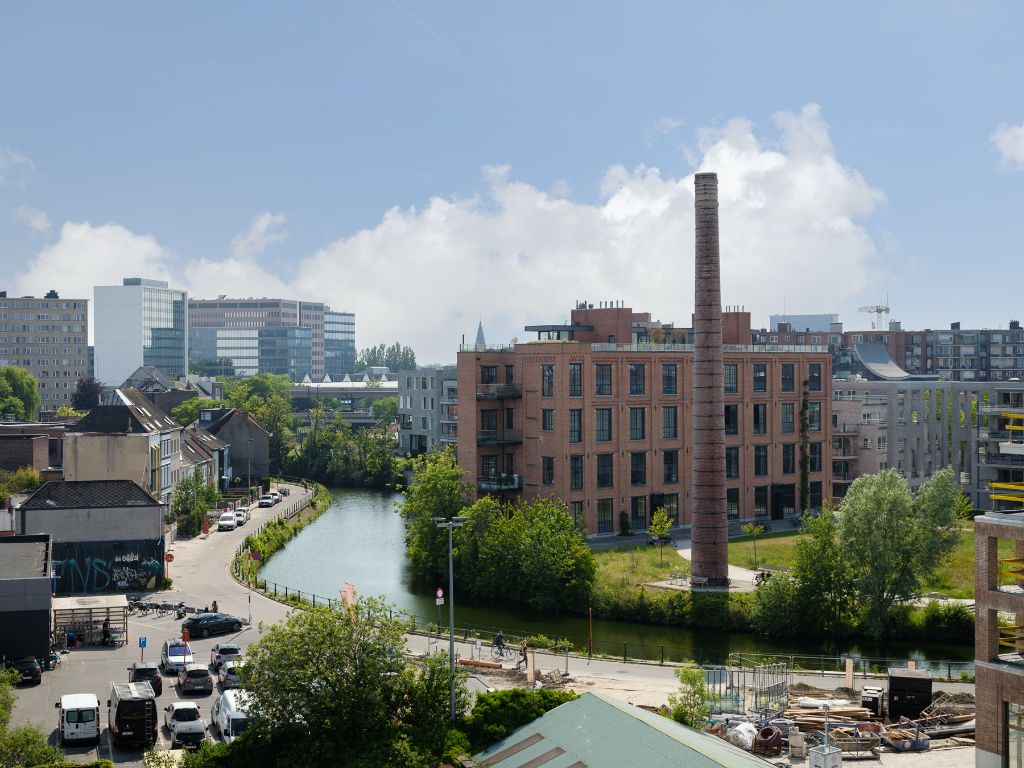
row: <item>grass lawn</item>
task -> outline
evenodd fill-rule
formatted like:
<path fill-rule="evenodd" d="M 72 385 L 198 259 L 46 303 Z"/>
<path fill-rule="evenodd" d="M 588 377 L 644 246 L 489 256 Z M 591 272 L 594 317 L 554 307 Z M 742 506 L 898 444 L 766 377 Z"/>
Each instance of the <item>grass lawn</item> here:
<path fill-rule="evenodd" d="M 658 546 L 645 544 L 629 549 L 614 549 L 595 552 L 598 567 L 597 582 L 619 589 L 651 582 L 667 580 L 671 573 L 690 573 L 690 563 L 680 556 L 675 548 L 669 545 L 664 547 L 664 565 L 660 564 L 661 560 Z"/>
<path fill-rule="evenodd" d="M 954 598 L 974 598 L 974 530 L 973 521 L 962 524 L 962 539 L 960 545 L 923 585 L 924 592 L 935 592 Z M 794 554 L 795 532 L 767 534 L 757 537 L 757 564 L 754 560 L 754 542 L 752 537 L 739 537 L 729 540 L 729 563 L 750 569 L 765 564 L 788 567 L 792 565 Z M 1008 558 L 1013 556 L 1013 543 L 1007 540 L 1000 540 L 998 558 Z"/>

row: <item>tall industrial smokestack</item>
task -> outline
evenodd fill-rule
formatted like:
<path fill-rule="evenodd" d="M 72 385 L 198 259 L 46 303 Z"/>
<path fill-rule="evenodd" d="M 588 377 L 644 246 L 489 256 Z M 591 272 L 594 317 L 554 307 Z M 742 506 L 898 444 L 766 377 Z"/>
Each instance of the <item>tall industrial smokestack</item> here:
<path fill-rule="evenodd" d="M 693 463 L 692 491 L 693 509 L 692 536 L 692 575 L 706 578 L 709 585 L 727 585 L 728 569 L 725 479 L 723 366 L 717 178 L 715 173 L 695 174 L 695 302 L 692 404 L 693 408 Z"/>

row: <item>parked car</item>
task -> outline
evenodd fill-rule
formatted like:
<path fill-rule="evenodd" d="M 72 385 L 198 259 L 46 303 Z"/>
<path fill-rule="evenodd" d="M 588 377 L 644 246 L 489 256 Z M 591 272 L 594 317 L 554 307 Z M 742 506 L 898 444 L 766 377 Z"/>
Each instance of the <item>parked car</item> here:
<path fill-rule="evenodd" d="M 221 694 L 216 700 L 211 711 L 211 724 L 220 734 L 225 743 L 230 743 L 244 731 L 247 725 L 247 719 L 245 709 L 245 695 L 243 691 L 229 690 Z"/>
<path fill-rule="evenodd" d="M 230 511 L 221 514 L 218 520 L 218 531 L 229 531 L 234 530 L 237 526 L 236 518 L 234 513 Z"/>
<path fill-rule="evenodd" d="M 270 491 L 269 495 L 272 497 L 274 504 L 278 503 L 283 499 L 280 493 L 276 491 Z"/>
<path fill-rule="evenodd" d="M 129 682 L 138 682 L 145 681 L 149 682 L 153 689 L 156 696 L 162 695 L 162 678 L 159 663 L 150 661 L 152 662 L 136 662 L 127 668 L 129 675 Z"/>
<path fill-rule="evenodd" d="M 28 656 L 21 659 L 6 662 L 7 666 L 20 674 L 20 678 L 19 683 L 24 683 L 41 684 L 41 674 L 42 670 L 39 661 L 34 657 Z"/>
<path fill-rule="evenodd" d="M 179 689 L 182 694 L 192 691 L 204 691 L 212 694 L 214 685 L 213 678 L 209 672 L 208 668 L 200 664 L 188 664 L 178 671 L 178 679 Z"/>
<path fill-rule="evenodd" d="M 212 648 L 210 664 L 214 671 L 218 670 L 223 663 L 230 661 L 241 654 L 241 649 L 239 645 L 235 643 L 219 643 Z"/>
<path fill-rule="evenodd" d="M 242 656 L 237 656 L 224 662 L 220 667 L 217 675 L 218 681 L 222 690 L 226 690 L 240 687 L 242 683 L 243 669 Z"/>
<path fill-rule="evenodd" d="M 290 494 L 290 490 L 291 489 L 286 486 L 283 486 L 279 487 L 278 491 L 281 495 L 282 496 L 289 496 Z"/>
<path fill-rule="evenodd" d="M 113 744 L 127 742 L 141 744 L 155 744 L 158 736 L 159 723 L 154 691 L 147 681 L 136 683 L 122 683 L 112 682 L 110 697 L 107 702 L 108 710 L 108 724 Z"/>
<path fill-rule="evenodd" d="M 176 674 L 185 665 L 193 663 L 193 657 L 192 650 L 189 644 L 178 639 L 169 639 L 164 642 L 161 652 L 161 664 L 163 669 L 166 674 Z"/>
<path fill-rule="evenodd" d="M 193 702 L 174 701 L 164 708 L 164 724 L 170 733 L 172 749 L 180 745 L 197 747 L 205 740 L 206 732 L 206 725 L 202 719 L 199 706 Z"/>
<path fill-rule="evenodd" d="M 273 498 L 274 497 L 268 494 L 260 495 L 258 502 L 258 506 L 262 508 L 267 507 L 272 507 L 275 503 Z"/>
<path fill-rule="evenodd" d="M 97 695 L 90 693 L 63 695 L 55 706 L 59 710 L 58 719 L 58 742 L 62 745 L 72 742 L 92 741 L 98 743 L 100 738 L 99 705 Z"/>
<path fill-rule="evenodd" d="M 239 506 L 234 511 L 236 522 L 236 526 L 244 525 L 249 520 L 249 508 L 246 506 Z"/>
<path fill-rule="evenodd" d="M 240 632 L 243 625 L 243 619 L 226 614 L 218 613 L 205 613 L 191 617 L 183 622 L 181 626 L 182 631 L 188 630 L 191 636 L 208 637 L 213 634 L 232 632 Z"/>

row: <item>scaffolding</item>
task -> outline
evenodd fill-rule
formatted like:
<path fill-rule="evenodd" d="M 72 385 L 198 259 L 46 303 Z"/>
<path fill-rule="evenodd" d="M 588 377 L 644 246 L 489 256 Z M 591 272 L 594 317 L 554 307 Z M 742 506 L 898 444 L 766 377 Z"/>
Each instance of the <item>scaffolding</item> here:
<path fill-rule="evenodd" d="M 713 712 L 744 714 L 761 719 L 770 719 L 778 716 L 787 708 L 790 673 L 787 661 L 772 657 L 755 657 L 742 654 L 731 654 L 728 659 L 728 665 L 703 667 L 707 686 L 706 701 Z"/>

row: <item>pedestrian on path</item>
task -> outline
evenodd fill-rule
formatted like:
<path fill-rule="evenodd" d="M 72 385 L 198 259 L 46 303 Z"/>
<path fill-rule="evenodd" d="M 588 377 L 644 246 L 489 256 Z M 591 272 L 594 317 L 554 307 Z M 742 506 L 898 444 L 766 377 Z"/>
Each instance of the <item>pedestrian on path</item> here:
<path fill-rule="evenodd" d="M 217 613 L 219 612 L 217 600 L 213 600 L 212 605 L 212 611 L 213 613 Z"/>

